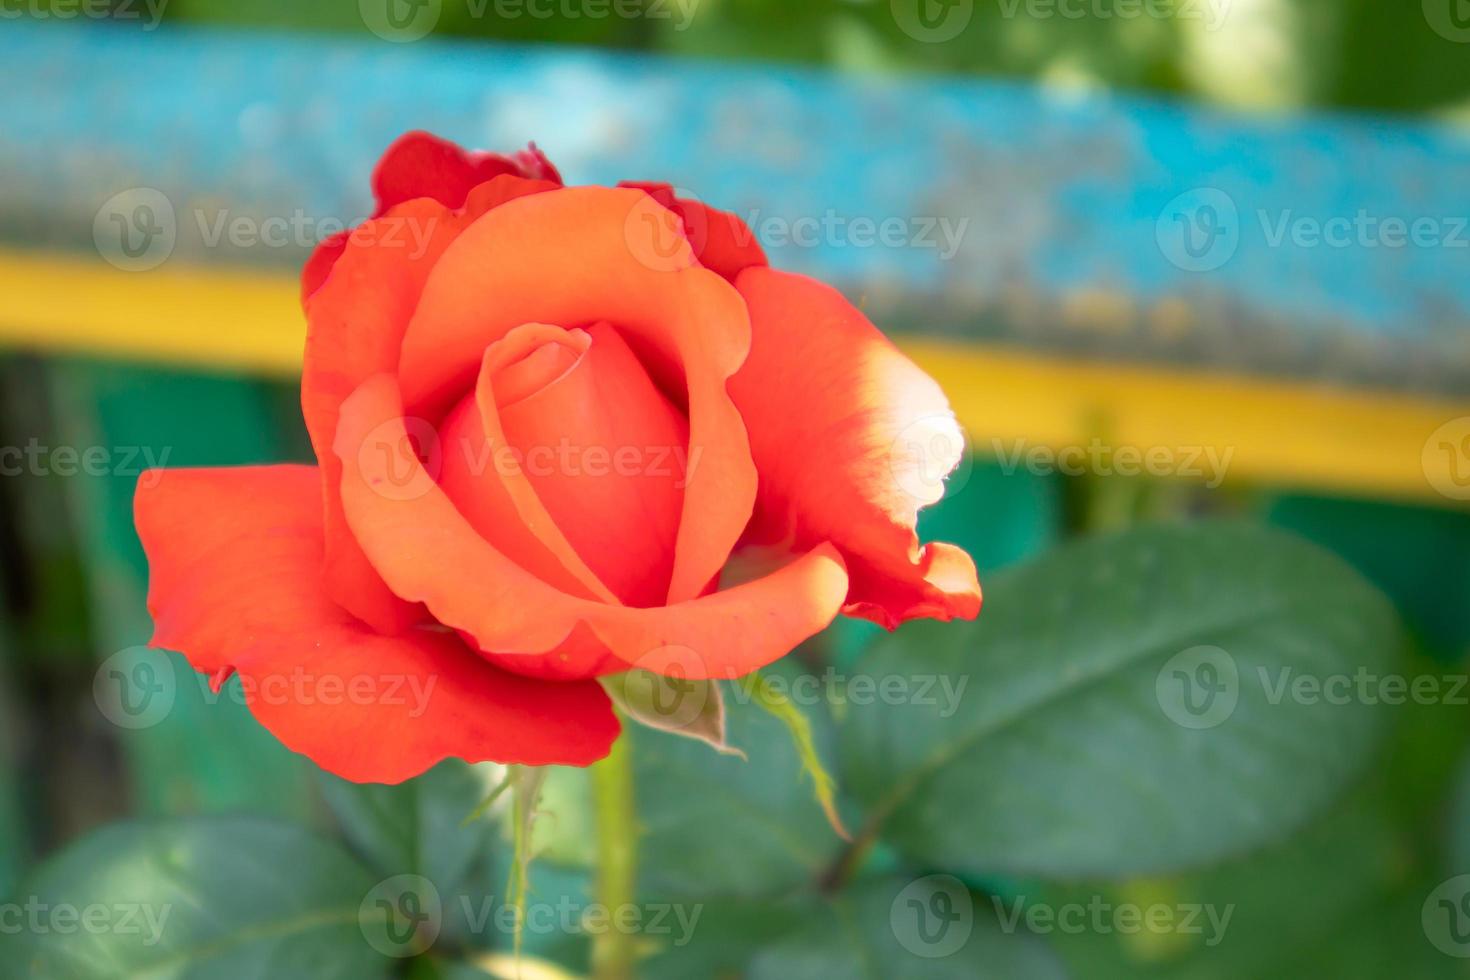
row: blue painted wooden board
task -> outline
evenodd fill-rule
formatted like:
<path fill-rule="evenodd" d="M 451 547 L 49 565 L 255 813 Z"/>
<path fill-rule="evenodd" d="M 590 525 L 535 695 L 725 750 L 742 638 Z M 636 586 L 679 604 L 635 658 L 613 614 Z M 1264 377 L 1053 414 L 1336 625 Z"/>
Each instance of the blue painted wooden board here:
<path fill-rule="evenodd" d="M 514 48 L 434 41 L 404 44 L 319 37 L 11 24 L 0 41 L 0 231 L 11 242 L 90 248 L 96 210 L 119 190 L 140 185 L 161 189 L 177 210 L 177 259 L 297 265 L 304 247 L 206 246 L 201 230 L 226 207 L 230 216 L 355 220 L 370 210 L 365 178 L 383 146 L 402 130 L 421 126 L 476 146 L 511 148 L 536 138 L 576 182 L 662 177 L 751 217 L 768 242 L 807 229 L 816 244 L 771 247 L 776 263 L 837 281 L 891 327 L 1003 338 L 1030 345 L 1465 393 L 1470 381 L 1470 134 L 1424 123 L 1341 116 L 1260 120 L 1134 98 L 1061 94 L 1031 87 L 961 79 L 837 76 L 788 68 L 670 60 L 553 48 Z M 864 245 L 857 219 L 898 229 L 896 246 Z"/>

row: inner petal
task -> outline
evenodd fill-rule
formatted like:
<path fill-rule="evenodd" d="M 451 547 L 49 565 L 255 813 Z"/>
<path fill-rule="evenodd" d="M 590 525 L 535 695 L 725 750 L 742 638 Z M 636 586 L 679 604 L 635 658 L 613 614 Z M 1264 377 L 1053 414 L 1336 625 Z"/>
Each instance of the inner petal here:
<path fill-rule="evenodd" d="M 535 576 L 568 594 L 617 604 L 619 600 L 587 565 L 547 511 L 502 432 L 496 401 L 510 404 L 559 379 L 576 364 L 592 341 L 587 333 L 540 324 L 528 324 L 514 330 L 486 350 L 478 391 L 466 396 L 448 413 L 440 432 L 442 460 L 438 482 L 466 520 L 488 542 Z"/>
<path fill-rule="evenodd" d="M 686 480 L 688 421 L 661 392 L 618 331 L 602 322 L 586 330 L 591 342 L 579 358 L 548 384 L 513 400 L 501 396 L 500 375 L 482 376 L 477 398 L 483 416 L 497 411 L 505 441 L 552 520 L 599 579 L 626 604 L 643 607 L 663 605 L 669 586 Z"/>

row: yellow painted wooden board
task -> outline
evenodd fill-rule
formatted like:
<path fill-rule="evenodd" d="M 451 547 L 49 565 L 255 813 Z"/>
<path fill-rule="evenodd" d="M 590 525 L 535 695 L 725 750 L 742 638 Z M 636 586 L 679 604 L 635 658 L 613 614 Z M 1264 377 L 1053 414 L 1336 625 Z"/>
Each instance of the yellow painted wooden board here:
<path fill-rule="evenodd" d="M 1085 362 L 982 346 L 906 338 L 902 345 L 947 391 L 977 453 L 1023 469 L 1095 467 L 1098 460 L 1121 473 L 1133 468 L 1213 482 L 1217 475 L 1237 481 L 1455 504 L 1470 498 L 1470 440 L 1470 402 L 1156 368 Z M 0 250 L 0 346 L 93 355 L 286 377 L 299 372 L 304 329 L 294 278 L 273 272 L 171 266 L 134 274 L 82 257 Z M 1105 442 L 1113 455 L 1098 453 Z"/>

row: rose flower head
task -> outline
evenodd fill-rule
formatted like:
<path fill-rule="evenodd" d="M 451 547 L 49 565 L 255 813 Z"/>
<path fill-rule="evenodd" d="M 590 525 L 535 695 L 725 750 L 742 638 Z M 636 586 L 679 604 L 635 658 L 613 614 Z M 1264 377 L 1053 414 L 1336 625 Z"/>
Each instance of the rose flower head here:
<path fill-rule="evenodd" d="M 254 716 L 287 746 L 351 781 L 401 782 L 447 757 L 506 763 L 588 765 L 607 754 L 620 725 L 599 679 L 637 668 L 693 680 L 739 678 L 782 657 L 845 612 L 893 628 L 912 618 L 974 618 L 982 602 L 973 561 L 954 545 L 918 543 L 915 520 L 961 455 L 961 433 L 942 391 L 832 287 L 772 268 L 742 221 L 654 184 L 569 188 L 535 147 L 514 156 L 470 153 L 426 133 L 409 133 L 391 146 L 373 174 L 378 214 L 318 247 L 302 275 L 307 327 L 301 401 L 317 464 L 154 470 L 138 483 L 135 521 L 149 560 L 153 645 L 177 651 L 219 683 L 238 673 Z"/>

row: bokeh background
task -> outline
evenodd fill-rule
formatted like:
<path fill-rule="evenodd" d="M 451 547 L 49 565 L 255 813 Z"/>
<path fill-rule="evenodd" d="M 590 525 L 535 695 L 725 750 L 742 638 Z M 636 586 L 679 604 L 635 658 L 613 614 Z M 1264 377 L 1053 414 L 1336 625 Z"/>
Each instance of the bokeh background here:
<path fill-rule="evenodd" d="M 844 976 L 851 946 L 883 932 L 867 976 L 969 976 L 976 961 L 999 976 L 1372 976 L 1407 962 L 1416 976 L 1464 976 L 1470 945 L 1470 788 L 1464 679 L 1470 624 L 1470 11 L 1466 0 L 420 0 L 0 0 L 0 588 L 0 897 L 60 889 L 122 844 L 88 835 L 126 820 L 249 814 L 340 841 L 379 878 L 433 867 L 465 893 L 498 893 L 507 849 L 494 819 L 449 855 L 437 851 L 494 778 L 449 765 L 416 791 L 369 793 L 338 784 L 274 743 L 232 696 L 208 697 L 176 661 L 147 654 L 146 567 L 131 525 L 131 490 L 146 466 L 308 460 L 294 384 L 302 337 L 293 276 L 315 241 L 370 214 L 367 174 L 397 133 L 422 127 L 471 146 L 511 151 L 535 139 L 572 183 L 660 179 L 748 219 L 775 264 L 831 280 L 943 382 L 966 429 L 971 453 L 923 532 L 967 547 L 990 580 L 1050 586 L 1013 569 L 1052 555 L 1052 573 L 1087 559 L 1071 539 L 1218 516 L 1296 534 L 1334 553 L 1389 598 L 1406 639 L 1376 675 L 1434 682 L 1399 705 L 1353 691 L 1339 713 L 1374 716 L 1335 745 L 1266 744 L 1258 768 L 1279 772 L 1270 797 L 1246 769 L 1218 771 L 1159 701 L 1142 731 L 1193 766 L 1140 812 L 1222 836 L 1191 787 L 1197 777 L 1260 802 L 1260 823 L 1291 813 L 1273 832 L 1104 875 L 1095 864 L 1044 876 L 962 869 L 964 898 L 979 910 L 1108 908 L 1076 929 L 1028 919 L 944 956 L 922 956 L 897 920 L 908 887 L 956 867 L 881 852 L 870 858 L 868 891 L 813 918 L 790 905 L 841 856 L 780 726 L 747 704 L 732 705 L 732 737 L 752 758 L 744 764 L 662 735 L 636 741 L 650 892 L 710 904 L 693 944 L 656 946 L 648 975 Z M 156 855 L 120 871 L 122 895 L 145 879 L 236 841 L 239 857 L 205 892 L 224 895 L 272 861 L 348 878 L 265 825 L 221 823 L 160 836 Z M 584 904 L 593 836 L 583 779 L 558 773 L 549 784 L 535 896 Z M 1072 792 L 1039 763 L 1014 792 L 1070 814 L 1082 851 L 1119 837 L 1109 800 Z M 878 631 L 842 623 L 802 650 L 783 676 L 859 677 Z M 526 936 L 534 969 L 587 970 L 587 938 L 557 921 Z M 459 922 L 437 951 L 505 950 L 505 934 Z M 1236 911 L 1219 937 L 1178 924 L 1189 908 Z M 1173 926 L 1123 930 L 1115 910 L 1173 909 Z M 709 784 L 753 805 L 681 810 Z M 133 712 L 121 676 L 167 695 Z M 842 721 L 842 704 L 808 703 L 820 734 Z M 1058 737 L 1055 755 L 1085 767 L 1090 745 Z M 1215 574 L 1268 581 L 1270 572 L 1244 560 Z M 394 969 L 449 974 L 435 954 Z M 234 975 L 179 962 L 159 976 Z M 0 916 L 0 945 L 35 937 Z M 834 763 L 840 781 L 861 782 L 862 760 Z M 102 959 L 75 976 L 132 975 Z M 0 962 L 0 975 L 29 976 L 20 955 Z M 1311 809 L 1293 803 L 1293 765 Z"/>

